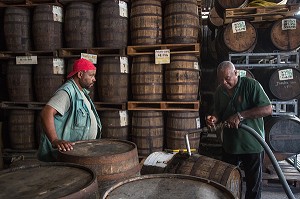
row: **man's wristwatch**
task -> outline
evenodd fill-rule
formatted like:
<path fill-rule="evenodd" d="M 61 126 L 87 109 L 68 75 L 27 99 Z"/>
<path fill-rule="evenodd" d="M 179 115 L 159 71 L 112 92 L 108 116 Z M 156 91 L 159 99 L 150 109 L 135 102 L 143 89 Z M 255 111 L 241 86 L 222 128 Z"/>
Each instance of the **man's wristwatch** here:
<path fill-rule="evenodd" d="M 239 118 L 240 121 L 243 121 L 244 119 L 244 118 L 238 111 L 237 114 Z"/>

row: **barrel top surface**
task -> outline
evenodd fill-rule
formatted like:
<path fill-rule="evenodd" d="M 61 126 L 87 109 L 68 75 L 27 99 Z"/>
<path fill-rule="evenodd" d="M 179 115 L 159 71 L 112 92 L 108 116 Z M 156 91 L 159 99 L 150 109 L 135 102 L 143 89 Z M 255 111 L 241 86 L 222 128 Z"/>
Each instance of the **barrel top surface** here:
<path fill-rule="evenodd" d="M 79 141 L 73 146 L 73 150 L 65 152 L 60 152 L 67 155 L 72 156 L 83 156 L 87 157 L 102 156 L 107 156 L 121 154 L 132 151 L 136 148 L 135 144 L 128 141 L 121 140 L 105 139 L 102 139 L 98 140 Z"/>
<path fill-rule="evenodd" d="M 25 167 L 21 167 L 10 169 L 4 170 L 0 172 L 0 198 L 58 198 L 73 194 L 87 187 L 90 183 L 94 181 L 95 179 L 93 172 L 85 167 L 74 165 L 72 166 L 63 164 L 61 165 L 38 165 Z"/>
<path fill-rule="evenodd" d="M 128 198 L 135 199 L 140 198 L 170 199 L 174 199 L 191 198 L 189 199 L 204 198 L 216 199 L 220 198 L 224 199 L 227 198 L 234 198 L 230 191 L 228 191 L 225 187 L 202 178 L 198 178 L 190 176 L 181 175 L 161 174 L 155 174 L 153 175 L 146 175 L 139 177 L 130 179 L 117 184 L 109 189 L 104 195 L 104 197 L 112 199 L 117 198 Z"/>

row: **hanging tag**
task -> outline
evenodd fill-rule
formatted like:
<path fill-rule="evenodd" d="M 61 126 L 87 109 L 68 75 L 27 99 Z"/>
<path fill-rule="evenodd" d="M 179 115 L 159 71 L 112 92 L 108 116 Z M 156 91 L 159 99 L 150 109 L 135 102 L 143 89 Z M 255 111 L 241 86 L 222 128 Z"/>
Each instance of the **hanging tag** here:
<path fill-rule="evenodd" d="M 166 49 L 162 50 L 155 50 L 155 64 L 169 64 L 170 62 L 170 49 Z"/>
<path fill-rule="evenodd" d="M 84 53 L 81 53 L 81 58 L 82 58 L 86 59 L 90 61 L 94 64 L 97 64 L 97 55 Z"/>
<path fill-rule="evenodd" d="M 128 115 L 127 111 L 119 111 L 120 121 L 120 126 L 128 126 Z"/>
<path fill-rule="evenodd" d="M 120 69 L 121 73 L 129 73 L 128 58 L 126 57 L 120 57 Z"/>
<path fill-rule="evenodd" d="M 54 21 L 63 22 L 63 11 L 62 7 L 57 6 L 53 6 L 52 12 L 53 14 L 53 19 Z"/>
<path fill-rule="evenodd" d="M 65 74 L 64 59 L 58 58 L 53 58 L 53 74 Z"/>
<path fill-rule="evenodd" d="M 125 17 L 128 18 L 128 12 L 127 3 L 123 1 L 119 1 L 119 13 L 121 17 Z"/>

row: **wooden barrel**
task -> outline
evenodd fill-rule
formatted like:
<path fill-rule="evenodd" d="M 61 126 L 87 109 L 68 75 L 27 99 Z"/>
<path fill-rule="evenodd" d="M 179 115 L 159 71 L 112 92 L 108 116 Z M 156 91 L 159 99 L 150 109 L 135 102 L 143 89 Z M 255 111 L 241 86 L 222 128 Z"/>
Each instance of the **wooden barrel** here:
<path fill-rule="evenodd" d="M 218 14 L 218 15 L 223 17 L 225 14 L 225 10 L 231 8 L 242 8 L 247 6 L 249 2 L 249 0 L 234 0 L 236 1 L 228 0 L 216 0 L 214 3 L 216 10 Z"/>
<path fill-rule="evenodd" d="M 200 26 L 199 22 L 199 18 L 197 0 L 167 0 L 164 11 L 164 35 L 165 43 L 171 43 L 169 44 L 178 43 L 196 43 L 200 40 L 198 38 Z"/>
<path fill-rule="evenodd" d="M 131 3 L 130 26 L 131 45 L 145 45 L 162 44 L 162 4 L 160 0 L 132 0 Z"/>
<path fill-rule="evenodd" d="M 222 185 L 232 192 L 236 198 L 241 198 L 242 190 L 242 175 L 240 170 L 238 167 L 212 158 L 197 154 L 193 154 L 192 156 L 188 156 L 187 154 L 159 152 L 155 152 L 148 156 L 144 162 L 141 171 L 142 175 L 152 174 L 167 173 L 189 175 L 204 178 Z"/>
<path fill-rule="evenodd" d="M 94 41 L 94 7 L 92 3 L 86 2 L 71 2 L 66 6 L 65 11 L 64 33 L 65 43 L 66 43 L 66 47 L 71 48 L 86 48 L 93 47 Z"/>
<path fill-rule="evenodd" d="M 35 121 L 35 115 L 34 111 L 30 110 L 12 110 L 10 111 L 9 120 L 9 130 L 10 144 L 12 149 L 21 149 L 19 150 L 25 149 L 23 150 L 30 149 L 34 149 L 36 148 L 35 137 L 35 131 L 34 127 Z"/>
<path fill-rule="evenodd" d="M 4 28 L 3 26 L 7 50 L 12 51 L 26 51 L 31 50 L 32 45 L 31 42 L 30 22 L 31 24 L 30 16 L 30 12 L 29 8 L 21 7 L 6 7 L 4 15 Z"/>
<path fill-rule="evenodd" d="M 198 111 L 192 112 L 179 112 L 176 111 L 172 112 L 168 112 L 167 114 L 166 135 L 166 144 L 168 149 L 184 149 L 186 148 L 185 137 L 184 137 L 187 132 L 196 130 L 200 128 L 200 118 L 199 113 Z M 197 150 L 199 147 L 200 137 L 200 133 L 194 133 L 196 134 L 191 134 L 189 135 L 190 147 Z"/>
<path fill-rule="evenodd" d="M 122 111 L 102 111 L 98 114 L 101 120 L 102 126 L 102 138 L 110 138 L 115 139 L 128 140 L 129 130 L 129 117 L 128 112 L 129 111 L 126 110 Z"/>
<path fill-rule="evenodd" d="M 134 111 L 132 117 L 132 140 L 137 146 L 139 156 L 146 156 L 152 153 L 152 152 L 161 151 L 163 150 L 164 139 L 164 121 L 163 112 L 159 111 Z"/>
<path fill-rule="evenodd" d="M 129 179 L 112 186 L 110 189 L 105 192 L 102 198 L 104 199 L 108 199 L 130 198 L 132 199 L 149 198 L 180 199 L 185 198 L 201 199 L 205 198 L 216 199 L 233 199 L 235 198 L 233 194 L 223 186 L 219 184 L 209 180 L 202 178 L 184 175 L 174 174 L 157 174 L 155 175 L 142 175 L 144 176 Z"/>
<path fill-rule="evenodd" d="M 225 28 L 219 30 L 217 35 L 216 48 L 217 53 L 220 60 L 221 61 L 228 60 L 228 55 L 230 52 L 237 53 L 250 52 L 254 49 L 257 42 L 257 35 L 256 28 L 249 22 L 245 20 L 241 20 L 239 21 L 233 22 L 226 25 Z"/>
<path fill-rule="evenodd" d="M 127 57 L 119 57 L 101 57 L 99 61 L 97 73 L 97 80 L 98 78 L 97 84 L 99 99 L 104 102 L 128 102 L 128 82 L 129 78 L 128 59 Z"/>
<path fill-rule="evenodd" d="M 45 58 L 39 58 L 38 60 L 38 64 L 34 66 L 34 79 L 33 77 L 34 82 L 35 96 L 37 101 L 42 102 L 47 102 L 53 95 L 58 88 L 64 83 L 65 79 L 64 63 L 63 59 Z"/>
<path fill-rule="evenodd" d="M 42 51 L 54 51 L 62 48 L 63 40 L 62 28 L 63 18 L 63 8 L 58 6 L 42 4 L 35 7 L 33 13 L 32 27 L 33 41 L 35 50 Z"/>
<path fill-rule="evenodd" d="M 300 120 L 298 117 L 292 116 L 282 116 L 280 117 L 269 117 L 265 124 L 265 126 L 266 140 L 272 150 L 276 152 L 295 153 L 299 153 L 300 149 L 299 143 L 300 139 L 299 128 L 300 130 Z"/>
<path fill-rule="evenodd" d="M 96 24 L 96 32 L 97 46 L 102 47 L 106 47 L 119 48 L 127 46 L 128 38 L 128 10 L 126 1 L 112 0 L 101 0 L 98 5 L 97 9 Z"/>
<path fill-rule="evenodd" d="M 286 51 L 290 51 L 295 50 L 300 47 L 300 37 L 299 39 L 300 31 L 300 19 L 295 17 L 288 17 L 277 20 L 272 26 L 271 31 L 271 40 L 275 47 L 276 47 L 280 50 Z"/>
<path fill-rule="evenodd" d="M 39 165 L 30 165 L 7 169 L 0 172 L 0 185 L 1 189 L 0 198 L 64 198 L 68 199 L 79 198 L 99 198 L 99 195 L 96 177 L 95 173 L 90 169 L 80 165 L 60 163 L 42 163 Z"/>
<path fill-rule="evenodd" d="M 210 29 L 211 31 L 212 29 L 212 31 L 221 27 L 222 25 L 223 27 L 224 21 L 223 17 L 219 16 L 219 14 L 217 12 L 215 7 L 212 7 L 210 11 L 209 12 L 207 24 Z"/>
<path fill-rule="evenodd" d="M 101 194 L 109 187 L 113 184 L 126 179 L 132 177 L 140 175 L 140 169 L 138 157 L 137 149 L 135 144 L 131 142 L 122 140 L 105 139 L 95 140 L 79 141 L 73 146 L 73 150 L 64 152 L 59 150 L 58 156 L 58 160 L 62 162 L 67 162 L 74 163 L 86 166 L 95 170 L 97 177 L 100 193 Z"/>
<path fill-rule="evenodd" d="M 7 75 L 6 77 L 7 85 L 9 100 L 12 101 L 17 101 L 22 102 L 29 101 L 33 101 L 33 92 L 32 71 L 32 65 L 17 65 L 16 66 L 15 61 L 8 61 L 7 68 Z"/>
<path fill-rule="evenodd" d="M 133 61 L 131 71 L 131 84 L 132 96 L 133 100 L 144 101 L 161 101 L 163 98 L 163 64 L 155 64 L 154 56 L 148 55 L 142 55 L 140 56 L 133 57 Z"/>
<path fill-rule="evenodd" d="M 174 101 L 194 101 L 198 99 L 199 86 L 200 78 L 198 60 L 196 56 L 192 54 L 181 54 L 179 55 L 172 55 L 171 57 L 170 64 L 167 64 L 165 70 L 165 82 L 166 96 L 167 100 Z"/>

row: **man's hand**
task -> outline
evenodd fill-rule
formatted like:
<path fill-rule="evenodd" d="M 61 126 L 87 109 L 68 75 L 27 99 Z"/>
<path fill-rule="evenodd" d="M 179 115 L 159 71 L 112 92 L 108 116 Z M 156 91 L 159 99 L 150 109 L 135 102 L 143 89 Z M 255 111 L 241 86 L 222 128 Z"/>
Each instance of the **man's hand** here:
<path fill-rule="evenodd" d="M 73 147 L 72 146 L 76 144 L 74 143 L 63 140 L 56 139 L 51 142 L 53 148 L 56 148 L 61 151 L 68 151 L 73 150 Z"/>

